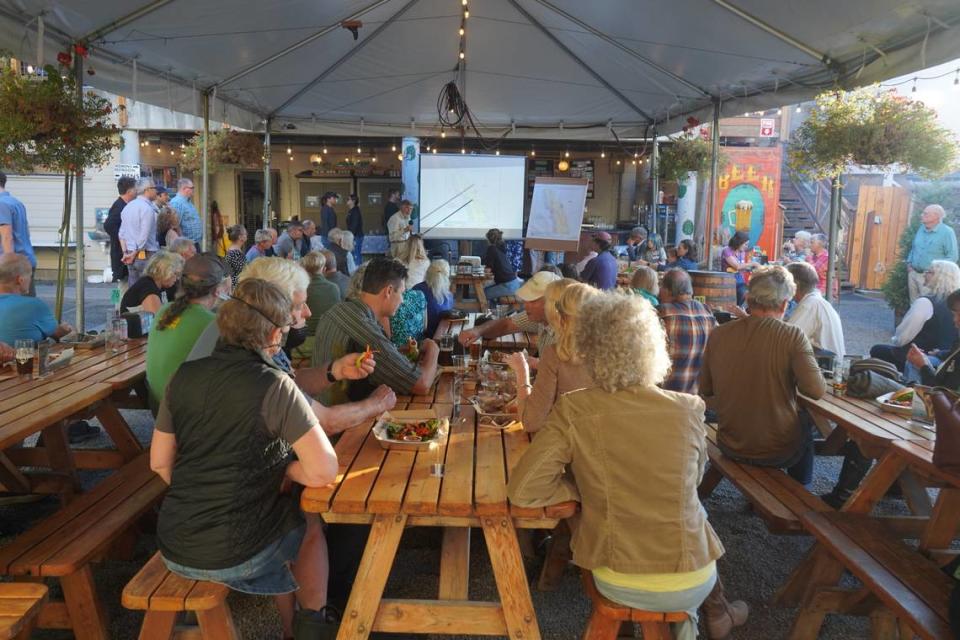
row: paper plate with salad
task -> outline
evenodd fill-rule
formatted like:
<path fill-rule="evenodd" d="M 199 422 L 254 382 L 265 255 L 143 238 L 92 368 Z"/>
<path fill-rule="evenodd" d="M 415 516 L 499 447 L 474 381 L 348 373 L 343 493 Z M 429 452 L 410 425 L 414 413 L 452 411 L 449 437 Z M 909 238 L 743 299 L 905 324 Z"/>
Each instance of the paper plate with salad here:
<path fill-rule="evenodd" d="M 414 410 L 386 412 L 379 417 L 373 429 L 373 433 L 382 447 L 386 449 L 415 450 L 427 449 L 432 445 L 446 443 L 449 427 L 449 420 L 438 415 L 436 411 L 432 410 Z"/>

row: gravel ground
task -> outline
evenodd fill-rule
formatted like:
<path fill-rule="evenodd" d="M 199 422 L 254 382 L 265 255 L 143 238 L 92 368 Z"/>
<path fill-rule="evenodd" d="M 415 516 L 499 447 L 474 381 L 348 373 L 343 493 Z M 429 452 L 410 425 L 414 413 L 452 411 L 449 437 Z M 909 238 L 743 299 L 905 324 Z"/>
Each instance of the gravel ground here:
<path fill-rule="evenodd" d="M 773 594 L 812 544 L 807 536 L 771 536 L 736 489 L 724 480 L 705 504 L 712 523 L 727 549 L 719 565 L 728 595 L 745 600 L 752 610 L 748 625 L 732 633 L 735 640 L 768 640 L 784 637 L 796 611 L 771 606 Z M 388 597 L 432 597 L 438 580 L 440 536 L 437 529 L 427 528 L 406 531 L 387 589 Z M 546 593 L 532 591 L 541 631 L 545 640 L 571 640 L 579 637 L 589 613 L 589 604 L 582 594 L 577 572 L 570 567 L 558 591 Z M 122 609 L 119 604 L 121 589 L 156 549 L 153 537 L 144 535 L 132 562 L 107 561 L 96 568 L 98 590 L 110 613 L 112 638 L 136 639 L 143 614 Z M 871 344 L 887 340 L 893 329 L 893 315 L 881 300 L 858 294 L 845 294 L 840 305 L 849 354 L 867 353 Z M 232 593 L 229 601 L 243 639 L 279 639 L 279 620 L 269 599 Z M 29 505 L 0 506 L 0 547 L 37 520 L 56 510 L 58 503 L 53 498 Z M 471 563 L 471 598 L 495 600 L 495 586 L 480 531 L 474 530 Z M 864 618 L 830 616 L 819 637 L 824 640 L 844 640 L 869 637 L 869 629 Z M 817 458 L 815 492 L 828 492 L 839 470 L 839 458 Z M 123 411 L 143 442 L 149 441 L 152 420 L 148 411 Z M 541 557 L 526 559 L 531 584 L 539 573 Z M 34 637 L 53 640 L 72 637 L 69 633 L 55 631 L 36 632 Z M 905 512 L 902 501 L 885 500 L 880 508 L 893 512 Z M 85 445 L 89 447 L 109 446 L 105 437 Z M 84 484 L 93 484 L 98 476 L 88 473 Z M 402 638 L 394 634 L 379 634 L 383 638 Z"/>

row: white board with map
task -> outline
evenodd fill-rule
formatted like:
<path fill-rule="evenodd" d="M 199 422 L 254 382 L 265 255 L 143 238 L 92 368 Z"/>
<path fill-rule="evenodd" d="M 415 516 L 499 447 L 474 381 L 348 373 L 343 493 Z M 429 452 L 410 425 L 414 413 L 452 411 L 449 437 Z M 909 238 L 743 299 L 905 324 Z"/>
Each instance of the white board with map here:
<path fill-rule="evenodd" d="M 527 248 L 560 251 L 576 251 L 579 245 L 580 233 L 588 187 L 588 179 L 566 178 L 537 178 L 534 185 L 525 244 Z"/>

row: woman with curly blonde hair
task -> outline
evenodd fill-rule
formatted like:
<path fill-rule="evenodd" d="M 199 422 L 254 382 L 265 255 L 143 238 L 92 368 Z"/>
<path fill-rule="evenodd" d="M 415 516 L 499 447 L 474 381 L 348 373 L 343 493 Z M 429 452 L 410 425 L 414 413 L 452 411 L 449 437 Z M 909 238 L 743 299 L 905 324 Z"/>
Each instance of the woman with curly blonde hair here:
<path fill-rule="evenodd" d="M 574 499 L 581 503 L 581 516 L 571 544 L 575 564 L 592 572 L 598 591 L 611 600 L 633 608 L 659 612 L 684 611 L 691 617 L 674 630 L 678 640 L 695 639 L 698 607 L 705 605 L 709 638 L 722 638 L 747 618 L 746 604 L 726 602 L 718 582 L 716 560 L 725 552 L 696 493 L 708 455 L 701 397 L 658 389 L 670 366 L 665 334 L 654 308 L 637 296 L 602 293 L 582 303 L 575 332 L 575 348 L 596 386 L 563 394 L 509 478 L 508 495 L 513 504 L 535 508 Z"/>
<path fill-rule="evenodd" d="M 514 353 L 507 360 L 517 377 L 519 415 L 525 431 L 537 433 L 559 396 L 571 391 L 593 386 L 593 381 L 583 365 L 575 344 L 575 334 L 582 304 L 601 294 L 594 287 L 568 279 L 562 279 L 548 285 L 545 292 L 545 313 L 548 323 L 556 337 L 556 342 L 546 347 L 541 355 L 536 382 L 531 386 L 529 365 L 524 353 Z"/>

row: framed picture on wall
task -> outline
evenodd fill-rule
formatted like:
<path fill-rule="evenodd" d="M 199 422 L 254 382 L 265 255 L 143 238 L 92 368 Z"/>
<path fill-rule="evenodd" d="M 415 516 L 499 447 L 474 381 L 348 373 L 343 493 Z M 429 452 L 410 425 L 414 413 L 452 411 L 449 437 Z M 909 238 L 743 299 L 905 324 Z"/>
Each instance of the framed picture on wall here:
<path fill-rule="evenodd" d="M 305 201 L 304 206 L 308 209 L 320 209 L 320 197 L 316 195 L 305 195 Z"/>

